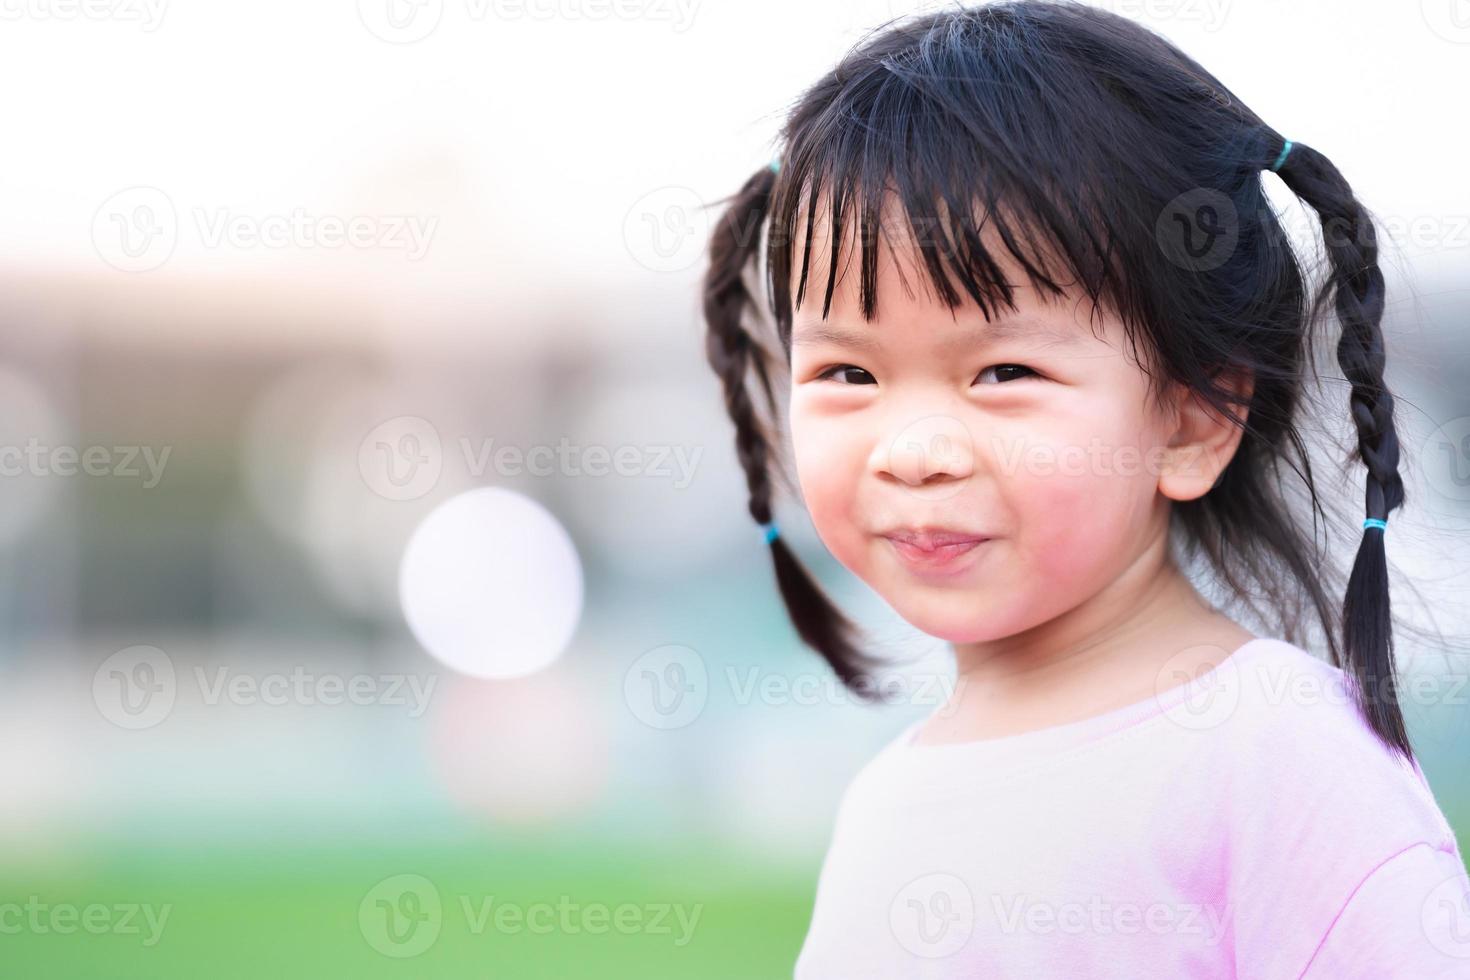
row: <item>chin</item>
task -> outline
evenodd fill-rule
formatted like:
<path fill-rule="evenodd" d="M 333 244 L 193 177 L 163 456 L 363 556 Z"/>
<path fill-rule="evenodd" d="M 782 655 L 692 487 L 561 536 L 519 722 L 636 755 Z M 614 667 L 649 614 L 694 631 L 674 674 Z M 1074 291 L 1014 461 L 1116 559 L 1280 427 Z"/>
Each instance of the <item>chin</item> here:
<path fill-rule="evenodd" d="M 1008 636 L 1018 631 L 1018 626 L 1007 617 L 997 616 L 986 603 L 955 594 L 935 602 L 905 602 L 891 603 L 897 613 L 911 625 L 926 634 L 950 643 L 961 644 L 985 642 Z"/>

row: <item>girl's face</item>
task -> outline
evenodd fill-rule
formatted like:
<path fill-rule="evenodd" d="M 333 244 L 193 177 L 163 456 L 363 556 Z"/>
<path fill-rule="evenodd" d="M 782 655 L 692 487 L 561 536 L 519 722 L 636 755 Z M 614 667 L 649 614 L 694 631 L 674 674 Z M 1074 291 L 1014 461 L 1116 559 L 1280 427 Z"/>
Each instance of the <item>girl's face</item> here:
<path fill-rule="evenodd" d="M 1144 372 L 1129 355 L 1121 324 L 1099 311 L 1088 326 L 1089 301 L 1043 301 L 1016 266 L 1001 266 L 1015 290 L 1017 312 L 1002 309 L 992 323 L 972 303 L 952 312 L 930 296 L 928 279 L 909 261 L 900 280 L 892 250 L 878 248 L 878 313 L 871 324 L 861 319 L 855 263 L 839 280 L 828 319 L 820 318 L 825 283 L 819 270 L 793 316 L 790 420 L 798 481 L 817 533 L 832 554 L 918 629 L 957 644 L 1003 638 L 1048 621 L 1094 596 L 1168 531 L 1168 495 L 1182 500 L 1207 492 L 1225 459 L 1204 459 L 1215 451 L 1187 443 L 1176 412 L 1155 407 Z M 811 268 L 824 271 L 827 259 L 814 250 Z"/>

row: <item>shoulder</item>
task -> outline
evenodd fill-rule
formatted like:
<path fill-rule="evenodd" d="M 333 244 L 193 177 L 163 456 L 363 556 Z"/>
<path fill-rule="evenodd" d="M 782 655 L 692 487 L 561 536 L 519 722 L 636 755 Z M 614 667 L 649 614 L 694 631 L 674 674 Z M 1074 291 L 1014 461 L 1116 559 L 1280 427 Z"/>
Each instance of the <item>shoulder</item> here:
<path fill-rule="evenodd" d="M 1417 766 L 1386 747 L 1363 718 L 1355 696 L 1356 682 L 1349 672 L 1292 643 L 1274 638 L 1257 638 L 1240 651 L 1237 666 L 1221 684 L 1236 686 L 1240 711 L 1249 724 L 1247 730 L 1261 737 L 1288 737 L 1298 752 L 1331 751 L 1340 758 L 1346 752 L 1390 771 L 1417 776 Z"/>
<path fill-rule="evenodd" d="M 1356 804 L 1361 813 L 1354 820 L 1407 830 L 1432 843 L 1453 844 L 1454 837 L 1417 762 L 1387 748 L 1360 713 L 1351 675 L 1295 644 L 1272 638 L 1260 638 L 1245 647 L 1218 683 L 1220 696 L 1235 703 L 1227 724 L 1230 748 L 1256 775 L 1258 781 L 1295 797 Z"/>
<path fill-rule="evenodd" d="M 1356 892 L 1380 868 L 1401 868 L 1429 854 L 1435 868 L 1462 865 L 1456 838 L 1417 764 L 1386 748 L 1360 715 L 1347 673 L 1299 647 L 1277 639 L 1260 639 L 1222 663 L 1214 690 L 1230 710 L 1220 709 L 1214 744 L 1221 754 L 1207 757 L 1221 769 L 1220 826 L 1228 859 L 1240 950 L 1270 958 L 1275 966 L 1302 969 Z"/>
<path fill-rule="evenodd" d="M 1313 954 L 1303 980 L 1375 980 L 1380 977 L 1411 976 L 1418 980 L 1459 977 L 1470 975 L 1470 880 L 1460 856 L 1422 843 L 1407 848 L 1378 865 L 1354 889 Z"/>

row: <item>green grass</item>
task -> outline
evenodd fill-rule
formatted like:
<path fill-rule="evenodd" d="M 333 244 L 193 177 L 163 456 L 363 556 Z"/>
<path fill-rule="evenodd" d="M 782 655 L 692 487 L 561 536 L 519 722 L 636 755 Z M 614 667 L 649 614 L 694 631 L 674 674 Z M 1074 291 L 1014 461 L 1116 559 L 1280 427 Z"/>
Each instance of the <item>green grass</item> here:
<path fill-rule="evenodd" d="M 162 854 L 125 854 L 69 870 L 14 871 L 0 874 L 0 909 L 13 902 L 26 910 L 0 913 L 0 976 L 7 978 L 108 978 L 114 980 L 181 978 L 527 978 L 737 978 L 789 976 L 806 929 L 817 870 L 770 869 L 703 847 L 632 856 L 589 849 L 468 845 L 434 850 L 241 851 L 224 853 L 180 847 Z M 408 950 L 385 932 L 380 890 L 369 902 L 363 927 L 359 906 L 379 882 L 402 873 L 429 880 L 440 899 L 439 932 L 420 954 L 402 958 L 382 953 Z M 30 905 L 85 907 L 91 905 L 169 907 L 156 943 L 146 945 L 148 927 L 140 912 L 133 921 L 138 933 L 62 934 L 30 923 Z M 537 903 L 546 906 L 533 932 L 523 917 Z M 432 935 L 403 928 L 398 935 L 422 941 Z M 494 918 L 503 903 L 520 916 Z M 480 919 L 488 899 L 490 916 Z"/>

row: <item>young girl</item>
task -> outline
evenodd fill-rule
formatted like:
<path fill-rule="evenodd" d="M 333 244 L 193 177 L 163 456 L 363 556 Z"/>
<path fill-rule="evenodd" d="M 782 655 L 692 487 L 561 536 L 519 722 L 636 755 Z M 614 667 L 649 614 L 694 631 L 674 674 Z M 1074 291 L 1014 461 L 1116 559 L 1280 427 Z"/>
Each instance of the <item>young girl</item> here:
<path fill-rule="evenodd" d="M 877 662 L 783 542 L 773 521 L 771 472 L 776 461 L 777 370 L 790 370 L 789 424 L 799 488 L 822 544 L 920 630 L 954 644 L 958 683 L 948 703 L 902 733 L 863 769 L 843 795 L 797 977 L 1470 978 L 1470 885 L 1456 839 L 1415 761 L 1396 699 L 1384 539 L 1390 515 L 1405 500 L 1380 325 L 1385 297 L 1371 218 L 1326 155 L 1280 136 L 1204 69 L 1158 36 L 1121 17 L 1070 3 L 1014 1 L 902 21 L 866 41 L 801 97 L 783 130 L 780 158 L 748 179 L 716 226 L 704 296 L 710 362 L 722 380 L 755 520 L 765 529 L 780 589 L 798 632 L 853 689 L 865 691 Z M 1331 306 L 1342 331 L 1336 349 L 1366 479 L 1366 520 L 1341 609 L 1330 599 L 1320 552 L 1285 489 L 1296 478 L 1313 515 L 1323 515 L 1297 424 L 1314 326 Z M 1280 180 L 1319 215 L 1330 269 L 1315 297 L 1264 191 L 1265 180 Z M 769 361 L 745 322 L 760 254 L 784 364 Z M 1275 634 L 1256 637 L 1197 593 L 1185 569 L 1201 570 Z M 1304 612 L 1320 623 L 1332 664 L 1301 649 Z"/>

